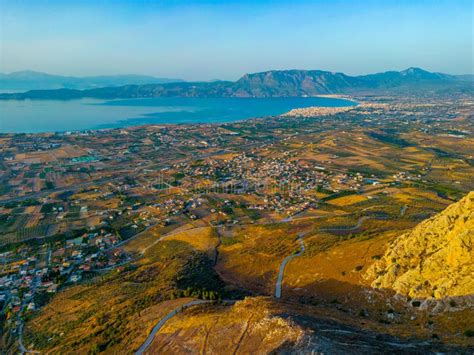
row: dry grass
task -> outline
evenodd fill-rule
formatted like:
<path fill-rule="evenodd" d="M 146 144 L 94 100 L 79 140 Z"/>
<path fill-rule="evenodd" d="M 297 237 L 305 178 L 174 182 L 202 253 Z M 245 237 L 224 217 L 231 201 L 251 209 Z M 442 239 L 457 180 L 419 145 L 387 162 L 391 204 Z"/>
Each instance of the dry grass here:
<path fill-rule="evenodd" d="M 239 285 L 249 290 L 266 294 L 272 294 L 279 266 L 282 260 L 288 255 L 299 248 L 296 238 L 297 234 L 307 229 L 309 225 L 307 221 L 296 224 L 284 224 L 249 226 L 235 228 L 232 232 L 232 237 L 222 237 L 222 244 L 219 248 L 219 257 L 216 269 L 223 279 L 230 283 Z"/>
<path fill-rule="evenodd" d="M 141 259 L 131 268 L 122 272 L 114 271 L 95 279 L 92 283 L 69 288 L 56 295 L 49 305 L 40 310 L 26 328 L 26 338 L 31 339 L 32 331 L 35 335 L 34 347 L 43 351 L 55 353 L 87 353 L 96 347 L 111 353 L 133 352 L 144 340 L 155 323 L 170 311 L 190 299 L 169 300 L 179 287 L 180 280 L 191 277 L 198 278 L 192 282 L 202 282 L 206 285 L 213 281 L 212 270 L 198 263 L 199 273 L 189 269 L 189 265 L 194 265 L 200 254 L 190 243 L 170 238 L 157 243 L 147 251 L 146 257 Z M 208 230 L 205 239 L 211 239 L 211 234 Z M 200 248 L 207 243 L 198 243 Z M 213 290 L 208 286 L 202 286 L 208 290 Z M 188 238 L 191 234 L 184 234 Z"/>
<path fill-rule="evenodd" d="M 341 197 L 328 201 L 329 204 L 337 206 L 347 206 L 355 204 L 359 202 L 366 201 L 367 197 L 361 195 L 357 195 L 353 194 L 355 195 L 350 195 Z"/>
<path fill-rule="evenodd" d="M 293 289 L 300 289 L 302 293 L 309 292 L 313 287 L 318 288 L 315 284 L 328 280 L 334 280 L 357 285 L 363 285 L 367 283 L 362 278 L 362 274 L 365 269 L 375 261 L 372 257 L 376 255 L 381 255 L 384 253 L 387 243 L 401 233 L 399 232 L 388 232 L 373 238 L 362 240 L 352 239 L 340 242 L 337 242 L 337 237 L 328 237 L 323 234 L 317 234 L 310 237 L 306 238 L 305 242 L 308 250 L 315 249 L 322 249 L 322 251 L 312 256 L 308 256 L 308 253 L 291 261 L 288 265 L 285 275 L 285 285 L 289 293 Z M 331 246 L 325 250 L 324 244 Z M 362 266 L 362 269 L 356 270 L 357 266 Z M 331 245 L 331 238 L 335 244 Z"/>
<path fill-rule="evenodd" d="M 167 240 L 176 240 L 185 242 L 191 245 L 195 249 L 209 254 L 213 252 L 218 243 L 218 239 L 215 230 L 211 227 L 203 227 L 201 228 L 197 228 L 180 232 L 169 237 Z"/>
<path fill-rule="evenodd" d="M 262 354 L 271 352 L 286 344 L 296 343 L 299 338 L 303 334 L 302 329 L 291 322 L 275 315 L 276 309 L 266 300 L 253 298 L 241 301 L 231 306 L 199 306 L 189 309 L 170 320 L 155 337 L 154 341 L 146 354 L 166 353 L 170 354 L 189 353 L 201 353 L 226 354 L 230 353 L 251 354 Z"/>

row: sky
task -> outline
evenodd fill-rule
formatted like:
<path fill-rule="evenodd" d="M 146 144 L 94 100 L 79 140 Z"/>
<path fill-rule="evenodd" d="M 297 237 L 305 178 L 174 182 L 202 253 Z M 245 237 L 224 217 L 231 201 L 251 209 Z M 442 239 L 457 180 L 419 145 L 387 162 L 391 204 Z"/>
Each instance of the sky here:
<path fill-rule="evenodd" d="M 10 72 L 28 69 L 56 74 L 84 76 L 88 75 L 141 74 L 189 80 L 237 79 L 246 73 L 277 69 L 317 69 L 341 72 L 354 75 L 418 67 L 428 70 L 456 74 L 473 73 L 474 12 L 472 0 L 406 1 L 385 0 L 277 1 L 234 1 L 192 0 L 188 1 L 102 0 L 63 1 L 55 0 L 0 0 L 0 72 Z"/>

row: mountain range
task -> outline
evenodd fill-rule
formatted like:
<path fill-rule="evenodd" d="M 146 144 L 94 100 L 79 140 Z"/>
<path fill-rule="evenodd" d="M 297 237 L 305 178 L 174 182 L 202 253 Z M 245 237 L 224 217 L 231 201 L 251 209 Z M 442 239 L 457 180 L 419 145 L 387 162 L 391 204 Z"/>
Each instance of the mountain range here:
<path fill-rule="evenodd" d="M 396 94 L 427 93 L 444 94 L 474 92 L 474 81 L 472 75 L 453 75 L 431 72 L 418 68 L 410 68 L 402 71 L 394 71 L 358 76 L 351 76 L 341 73 L 317 70 L 276 70 L 244 75 L 238 81 L 188 82 L 148 83 L 87 89 L 83 90 L 66 88 L 51 90 L 32 90 L 24 93 L 0 94 L 0 99 L 67 99 L 90 98 L 108 99 L 123 98 L 168 97 L 298 97 L 328 94 Z"/>
<path fill-rule="evenodd" d="M 158 84 L 184 81 L 179 79 L 159 78 L 151 76 L 130 74 L 130 75 L 87 76 L 81 77 L 55 75 L 29 70 L 13 72 L 8 74 L 0 73 L 0 90 L 7 91 L 25 91 L 37 89 L 88 89 L 102 87 L 109 87 L 128 85 L 133 84 L 137 85 L 146 84 Z"/>

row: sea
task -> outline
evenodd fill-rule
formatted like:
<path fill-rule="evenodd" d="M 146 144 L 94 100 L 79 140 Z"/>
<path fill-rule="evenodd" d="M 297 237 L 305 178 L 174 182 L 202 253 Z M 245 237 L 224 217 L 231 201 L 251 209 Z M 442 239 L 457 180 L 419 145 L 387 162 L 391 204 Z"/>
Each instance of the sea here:
<path fill-rule="evenodd" d="M 357 105 L 356 102 L 339 98 L 315 97 L 283 98 L 179 98 L 151 98 L 108 100 L 87 99 L 67 100 L 0 100 L 0 133 L 30 133 L 80 131 L 110 128 L 117 128 L 149 124 L 178 124 L 221 123 L 279 115 L 294 109 L 314 106 L 323 107 L 340 107 Z"/>

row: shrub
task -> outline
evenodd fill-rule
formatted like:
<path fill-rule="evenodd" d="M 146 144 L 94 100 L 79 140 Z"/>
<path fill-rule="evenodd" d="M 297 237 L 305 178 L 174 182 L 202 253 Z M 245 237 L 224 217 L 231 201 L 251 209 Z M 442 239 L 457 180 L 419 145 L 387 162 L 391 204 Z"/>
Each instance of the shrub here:
<path fill-rule="evenodd" d="M 466 331 L 465 329 L 464 335 L 467 337 L 474 337 L 474 330 L 472 329 L 467 329 Z"/>

